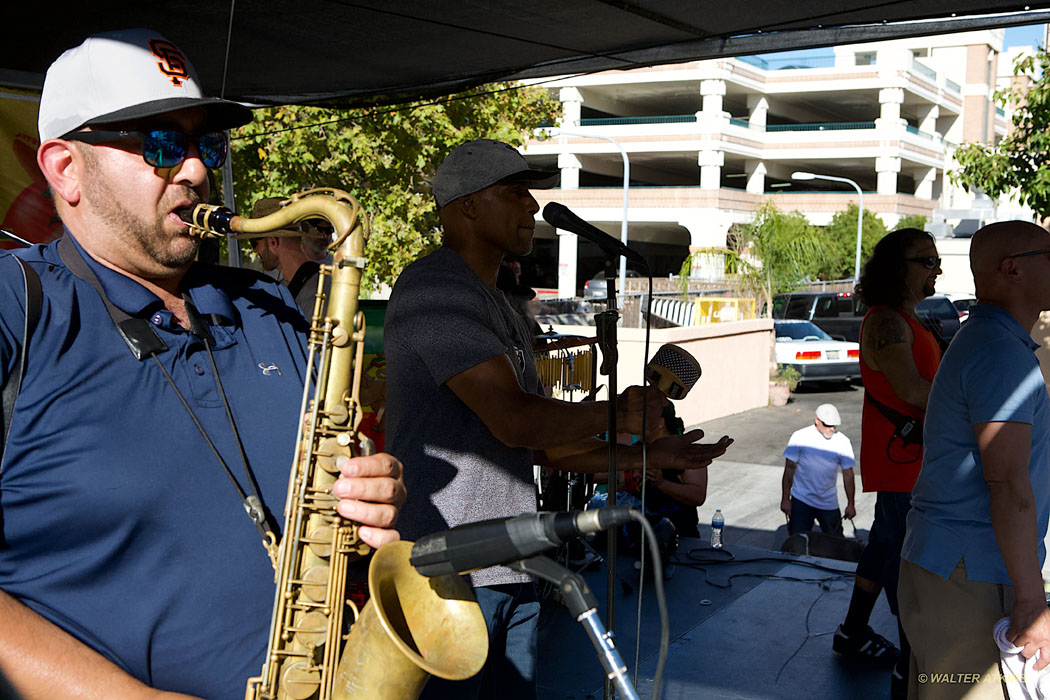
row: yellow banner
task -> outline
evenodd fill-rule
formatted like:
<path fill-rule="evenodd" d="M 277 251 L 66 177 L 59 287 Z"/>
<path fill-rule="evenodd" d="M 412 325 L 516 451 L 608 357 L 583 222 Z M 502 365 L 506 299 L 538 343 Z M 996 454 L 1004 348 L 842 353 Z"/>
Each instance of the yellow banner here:
<path fill-rule="evenodd" d="M 39 142 L 37 135 L 37 119 L 39 96 L 31 93 L 5 89 L 0 91 L 0 226 L 31 242 L 46 243 L 58 237 L 63 229 L 47 192 L 47 184 L 36 163 L 36 152 Z M 0 238 L 0 248 L 13 248 L 21 245 Z"/>

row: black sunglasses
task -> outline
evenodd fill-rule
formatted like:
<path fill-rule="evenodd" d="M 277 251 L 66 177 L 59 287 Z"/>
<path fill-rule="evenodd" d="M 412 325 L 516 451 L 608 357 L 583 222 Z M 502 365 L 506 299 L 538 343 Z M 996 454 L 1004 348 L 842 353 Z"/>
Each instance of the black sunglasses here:
<path fill-rule="evenodd" d="M 1030 251 L 1011 255 L 1005 256 L 1008 257 L 1013 258 L 1030 256 L 1044 254 L 1050 254 L 1050 249 L 1040 249 L 1042 250 Z"/>
<path fill-rule="evenodd" d="M 940 267 L 942 258 L 935 256 L 927 256 L 923 257 L 918 257 L 906 258 L 905 260 L 909 262 L 914 262 L 922 265 L 925 269 L 932 270 Z"/>
<path fill-rule="evenodd" d="M 202 162 L 207 168 L 220 168 L 227 158 L 228 146 L 225 134 L 221 132 L 212 132 L 193 137 L 175 130 L 125 131 L 92 130 L 75 132 L 65 135 L 63 139 L 93 144 L 105 143 L 130 138 L 141 138 L 141 154 L 147 164 L 160 168 L 169 168 L 177 166 L 186 159 L 191 138 L 195 144 Z"/>
<path fill-rule="evenodd" d="M 299 222 L 299 232 L 306 234 L 320 234 L 325 236 L 329 236 L 334 232 L 334 228 L 327 220 L 321 219 L 310 219 Z"/>

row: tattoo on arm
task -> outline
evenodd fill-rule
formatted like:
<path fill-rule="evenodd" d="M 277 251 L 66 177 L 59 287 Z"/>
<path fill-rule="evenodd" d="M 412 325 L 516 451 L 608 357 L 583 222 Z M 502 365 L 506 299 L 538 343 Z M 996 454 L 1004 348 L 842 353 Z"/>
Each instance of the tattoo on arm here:
<path fill-rule="evenodd" d="M 896 314 L 888 315 L 878 318 L 872 330 L 872 337 L 876 351 L 880 351 L 890 345 L 907 342 L 907 323 Z"/>

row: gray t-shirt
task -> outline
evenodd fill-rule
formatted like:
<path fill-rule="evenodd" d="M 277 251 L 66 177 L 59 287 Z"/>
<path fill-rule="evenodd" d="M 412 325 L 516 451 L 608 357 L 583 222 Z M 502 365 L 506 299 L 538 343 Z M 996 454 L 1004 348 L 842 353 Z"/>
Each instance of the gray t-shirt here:
<path fill-rule="evenodd" d="M 387 450 L 403 462 L 408 499 L 398 520 L 398 528 L 407 540 L 466 523 L 536 511 L 531 449 L 510 447 L 495 438 L 481 420 L 444 384 L 447 380 L 500 354 L 507 354 L 523 390 L 542 394 L 532 350 L 532 338 L 523 320 L 509 307 L 502 293 L 485 285 L 454 250 L 442 248 L 406 267 L 396 282 L 388 306 L 384 326 L 384 346 L 387 369 Z M 470 578 L 476 587 L 530 580 L 527 576 L 499 566 L 474 573 Z"/>

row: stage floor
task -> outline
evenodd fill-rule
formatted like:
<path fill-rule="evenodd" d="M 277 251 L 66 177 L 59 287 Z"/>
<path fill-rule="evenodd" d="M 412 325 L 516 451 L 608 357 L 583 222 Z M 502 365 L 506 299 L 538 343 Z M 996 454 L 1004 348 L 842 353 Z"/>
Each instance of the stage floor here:
<path fill-rule="evenodd" d="M 812 557 L 798 557 L 740 544 L 729 544 L 732 562 L 709 564 L 694 560 L 714 557 L 701 540 L 683 539 L 679 551 L 680 564 L 665 585 L 670 621 L 670 646 L 664 675 L 662 697 L 666 700 L 693 700 L 702 698 L 767 699 L 886 699 L 889 694 L 889 670 L 844 660 L 832 653 L 832 635 L 846 613 L 852 590 L 854 564 Z M 554 599 L 544 601 L 539 634 L 539 697 L 543 700 L 581 700 L 602 697 L 603 671 L 583 627 Z M 634 679 L 638 576 L 632 557 L 620 556 L 617 569 L 620 580 L 616 598 L 616 646 Z M 650 698 L 659 649 L 659 616 L 652 582 L 644 586 L 637 687 L 641 698 Z M 874 629 L 897 644 L 896 621 L 881 596 L 870 621 Z M 584 572 L 588 584 L 598 599 L 603 622 L 605 613 L 606 575 L 604 566 Z M 816 564 L 836 569 L 841 573 L 825 571 L 806 564 Z M 634 591 L 626 595 L 624 583 Z"/>

